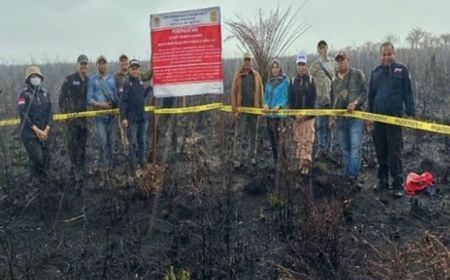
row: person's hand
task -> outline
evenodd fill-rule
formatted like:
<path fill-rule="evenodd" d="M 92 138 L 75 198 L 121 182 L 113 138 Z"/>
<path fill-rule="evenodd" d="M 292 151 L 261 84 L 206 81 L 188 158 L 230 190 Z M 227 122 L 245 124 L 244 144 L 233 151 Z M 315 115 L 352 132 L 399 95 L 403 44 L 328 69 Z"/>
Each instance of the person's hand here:
<path fill-rule="evenodd" d="M 32 129 L 34 133 L 35 133 L 39 140 L 43 141 L 47 139 L 47 137 L 46 133 L 42 130 L 36 127 L 37 126 L 32 126 Z"/>
<path fill-rule="evenodd" d="M 415 120 L 415 117 L 413 116 L 407 116 L 407 119 L 411 120 Z"/>
<path fill-rule="evenodd" d="M 96 102 L 98 103 L 94 104 L 94 106 L 100 109 L 110 109 L 112 108 L 112 104 L 108 102 Z"/>
<path fill-rule="evenodd" d="M 364 125 L 366 133 L 368 133 L 368 134 L 372 132 L 373 131 L 374 123 L 374 122 L 369 120 L 365 120 L 364 123 Z"/>
<path fill-rule="evenodd" d="M 334 117 L 330 117 L 329 122 L 329 128 L 332 130 L 334 130 L 336 126 L 336 118 Z"/>
<path fill-rule="evenodd" d="M 350 105 L 349 103 L 346 109 L 348 113 L 352 113 L 354 112 L 356 108 L 356 104 L 355 102 L 351 102 Z"/>
<path fill-rule="evenodd" d="M 127 119 L 123 119 L 125 120 L 122 120 L 122 127 L 126 129 L 127 127 L 128 129 L 128 123 Z"/>
<path fill-rule="evenodd" d="M 262 110 L 264 114 L 265 113 L 266 114 L 270 112 L 270 110 L 268 106 L 266 105 L 265 105 Z"/>
<path fill-rule="evenodd" d="M 276 113 L 277 112 L 278 112 L 280 108 L 281 107 L 277 106 L 273 109 L 272 108 L 272 112 Z"/>
<path fill-rule="evenodd" d="M 45 126 L 47 127 L 43 130 L 43 139 L 41 140 L 45 140 L 44 141 L 48 139 L 49 131 L 50 131 L 50 127 L 49 126 Z"/>

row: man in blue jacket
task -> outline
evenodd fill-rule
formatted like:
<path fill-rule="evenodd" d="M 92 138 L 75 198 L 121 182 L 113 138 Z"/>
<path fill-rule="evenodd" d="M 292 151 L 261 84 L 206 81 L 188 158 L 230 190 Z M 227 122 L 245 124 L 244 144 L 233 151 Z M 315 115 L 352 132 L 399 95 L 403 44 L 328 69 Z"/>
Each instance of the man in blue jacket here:
<path fill-rule="evenodd" d="M 118 106 L 117 96 L 116 83 L 114 76 L 108 73 L 107 61 L 104 56 L 100 56 L 97 58 L 96 65 L 99 72 L 89 79 L 88 85 L 87 104 L 98 110 L 111 109 Z M 102 163 L 104 169 L 111 168 L 113 163 L 113 158 L 112 154 L 113 146 L 114 120 L 112 115 L 102 115 L 96 118 L 97 140 L 100 147 L 100 151 Z"/>
<path fill-rule="evenodd" d="M 129 61 L 129 75 L 124 81 L 122 86 L 119 91 L 121 96 L 120 109 L 121 121 L 123 128 L 129 130 L 127 131 L 129 146 L 128 145 L 129 153 L 128 157 L 130 170 L 132 174 L 135 173 L 136 166 L 138 163 L 141 169 L 145 167 L 145 140 L 147 124 L 145 113 L 145 101 L 148 95 L 150 88 L 144 89 L 144 83 L 140 77 L 140 64 L 135 58 Z M 138 161 L 136 165 L 136 157 Z"/>
<path fill-rule="evenodd" d="M 401 117 L 405 114 L 412 119 L 415 115 L 415 107 L 409 72 L 406 66 L 395 61 L 395 51 L 394 47 L 391 43 L 387 42 L 382 44 L 380 48 L 381 58 L 381 64 L 372 71 L 369 87 L 369 112 L 386 115 Z M 376 188 L 380 190 L 389 188 L 389 173 L 392 178 L 392 187 L 394 191 L 394 196 L 399 198 L 403 196 L 402 162 L 401 157 L 403 146 L 402 127 L 375 122 L 373 133 L 373 138 L 375 145 L 378 164 L 378 184 Z"/>

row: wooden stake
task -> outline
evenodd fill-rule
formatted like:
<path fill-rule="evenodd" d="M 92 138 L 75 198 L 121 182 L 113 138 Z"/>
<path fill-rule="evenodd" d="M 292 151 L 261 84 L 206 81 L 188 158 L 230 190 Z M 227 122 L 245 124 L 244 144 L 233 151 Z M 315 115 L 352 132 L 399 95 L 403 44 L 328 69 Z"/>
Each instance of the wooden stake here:
<path fill-rule="evenodd" d="M 223 163 L 225 156 L 225 152 L 224 133 L 225 126 L 224 117 L 224 112 L 222 111 L 220 111 L 220 146 L 221 144 L 220 157 L 220 158 Z M 224 94 L 223 93 L 221 99 L 222 105 L 224 102 Z"/>
<path fill-rule="evenodd" d="M 152 123 L 152 163 L 155 167 L 156 166 L 157 158 L 157 115 L 154 110 L 153 114 Z M 153 98 L 152 105 L 155 106 L 156 106 L 156 98 Z"/>

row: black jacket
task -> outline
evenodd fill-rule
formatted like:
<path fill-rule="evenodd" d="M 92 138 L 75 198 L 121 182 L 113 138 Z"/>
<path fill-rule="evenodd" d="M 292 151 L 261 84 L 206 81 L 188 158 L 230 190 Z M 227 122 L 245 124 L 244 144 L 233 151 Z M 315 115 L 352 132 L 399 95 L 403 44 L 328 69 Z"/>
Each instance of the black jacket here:
<path fill-rule="evenodd" d="M 34 125 L 43 131 L 47 126 L 50 126 L 52 121 L 52 105 L 50 97 L 46 89 L 40 88 L 40 87 L 36 89 L 30 85 L 28 83 L 25 88 L 21 91 L 17 98 L 17 105 L 21 120 L 20 124 L 21 136 L 24 138 L 34 137 L 37 138 L 37 137 L 31 128 Z"/>
<path fill-rule="evenodd" d="M 119 89 L 120 95 L 120 112 L 122 120 L 126 119 L 130 122 L 135 121 L 141 121 L 145 119 L 144 108 L 145 110 L 145 102 L 151 87 L 144 89 L 144 83 L 139 79 L 134 78 L 130 76 L 124 81 L 121 89 Z"/>
<path fill-rule="evenodd" d="M 407 116 L 415 116 L 415 105 L 412 91 L 411 82 L 408 69 L 404 64 L 394 63 L 388 66 L 379 66 L 374 69 L 371 75 L 371 79 L 369 85 L 369 112 L 402 117 L 405 111 Z"/>
<path fill-rule="evenodd" d="M 316 90 L 314 80 L 308 75 L 301 77 L 297 75 L 296 77 L 292 78 L 289 86 L 288 97 L 288 109 L 314 109 L 316 100 Z"/>
<path fill-rule="evenodd" d="M 83 112 L 87 110 L 87 87 L 89 78 L 87 76 L 83 81 L 78 73 L 74 73 L 66 77 L 62 85 L 58 102 L 61 113 L 66 113 Z M 70 124 L 86 126 L 86 118 L 81 119 L 74 119 L 70 120 Z"/>

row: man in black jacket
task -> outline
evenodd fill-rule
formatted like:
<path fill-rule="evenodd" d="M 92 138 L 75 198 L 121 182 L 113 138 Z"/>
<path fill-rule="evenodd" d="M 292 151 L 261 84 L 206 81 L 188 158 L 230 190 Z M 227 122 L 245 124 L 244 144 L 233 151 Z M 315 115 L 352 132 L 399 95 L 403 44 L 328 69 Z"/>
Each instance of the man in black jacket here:
<path fill-rule="evenodd" d="M 129 75 L 119 90 L 121 99 L 120 106 L 120 113 L 122 126 L 129 131 L 127 132 L 129 145 L 129 165 L 131 173 L 135 173 L 136 165 L 136 157 L 141 168 L 145 167 L 145 140 L 147 124 L 145 113 L 145 102 L 151 87 L 144 89 L 144 84 L 140 77 L 140 63 L 135 59 L 130 60 L 130 61 L 130 66 Z"/>
<path fill-rule="evenodd" d="M 369 112 L 399 117 L 402 117 L 405 110 L 407 116 L 411 118 L 415 117 L 415 107 L 410 78 L 408 70 L 406 66 L 395 61 L 395 51 L 394 47 L 391 43 L 387 42 L 382 44 L 380 48 L 381 58 L 381 64 L 372 71 L 369 87 Z M 375 144 L 378 163 L 378 182 L 377 189 L 389 189 L 389 173 L 392 178 L 392 185 L 395 197 L 402 197 L 403 192 L 402 165 L 401 155 L 403 147 L 402 127 L 396 126 L 375 122 L 373 133 L 373 139 Z"/>
<path fill-rule="evenodd" d="M 316 100 L 316 90 L 313 78 L 309 75 L 307 63 L 307 57 L 305 53 L 298 53 L 296 61 L 298 74 L 290 82 L 288 96 L 288 105 L 289 109 L 314 109 Z M 297 153 L 296 155 L 299 160 L 299 168 L 304 176 L 309 173 L 311 168 L 313 147 L 315 138 L 315 118 L 312 116 L 294 116 L 293 125 L 294 140 L 297 144 Z"/>
<path fill-rule="evenodd" d="M 62 113 L 73 113 L 86 111 L 87 107 L 87 87 L 89 79 L 87 75 L 88 69 L 88 59 L 86 55 L 80 55 L 77 60 L 77 72 L 66 77 L 61 88 L 59 99 L 59 108 Z M 71 162 L 71 175 L 75 181 L 77 183 L 81 181 L 85 172 L 85 167 L 87 131 L 87 122 L 86 118 L 76 118 L 66 121 L 66 137 L 67 145 Z"/>

